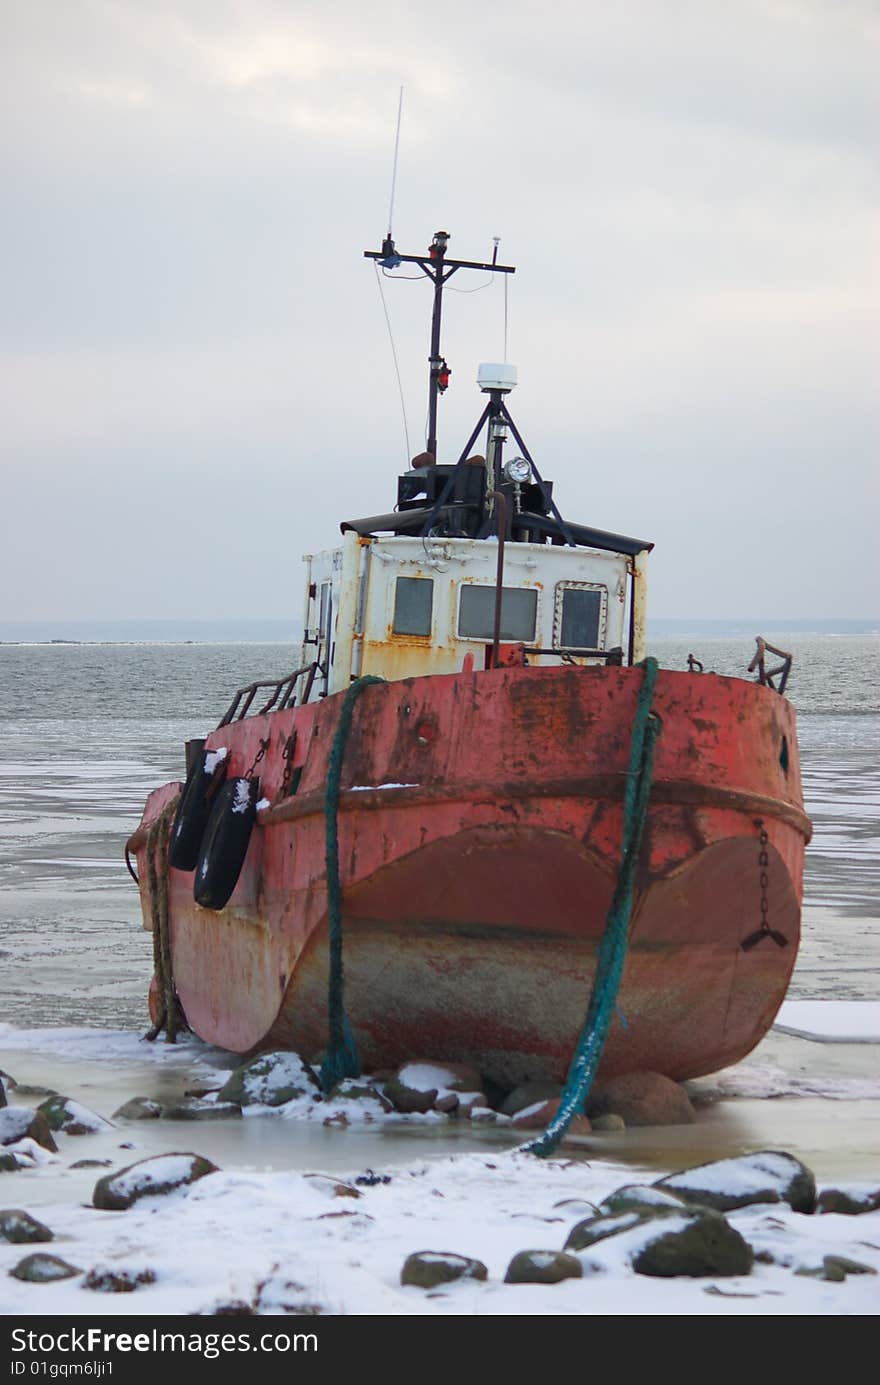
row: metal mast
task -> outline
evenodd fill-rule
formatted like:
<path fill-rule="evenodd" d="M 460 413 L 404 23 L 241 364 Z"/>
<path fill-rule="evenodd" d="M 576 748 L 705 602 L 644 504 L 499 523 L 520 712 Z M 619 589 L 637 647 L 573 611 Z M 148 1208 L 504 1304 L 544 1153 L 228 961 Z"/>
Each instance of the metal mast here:
<path fill-rule="evenodd" d="M 402 263 L 410 263 L 418 265 L 434 285 L 434 291 L 429 362 L 428 434 L 425 449 L 437 459 L 437 403 L 439 395 L 447 388 L 451 371 L 440 350 L 443 287 L 455 272 L 462 268 L 494 273 L 513 274 L 516 267 L 496 264 L 497 246 L 491 263 L 447 259 L 446 252 L 450 237 L 447 231 L 436 231 L 426 255 L 398 254 L 390 234 L 384 239 L 380 252 L 365 251 L 363 256 L 377 261 L 385 269 L 395 269 Z"/>

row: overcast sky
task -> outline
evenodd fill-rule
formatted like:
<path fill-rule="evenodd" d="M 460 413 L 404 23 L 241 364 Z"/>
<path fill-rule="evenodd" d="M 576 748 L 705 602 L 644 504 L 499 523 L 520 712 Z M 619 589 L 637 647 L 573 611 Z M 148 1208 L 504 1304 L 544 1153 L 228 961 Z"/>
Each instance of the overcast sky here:
<path fill-rule="evenodd" d="M 301 611 L 301 552 L 335 545 L 339 520 L 391 509 L 407 448 L 382 303 L 364 248 L 378 248 L 387 226 L 398 87 L 406 87 L 393 232 L 400 250 L 422 252 L 438 227 L 452 232 L 450 254 L 483 259 L 501 236 L 500 259 L 518 266 L 509 291 L 509 356 L 520 372 L 511 407 L 533 455 L 572 520 L 652 539 L 651 610 L 655 616 L 874 617 L 878 612 L 878 561 L 876 205 L 878 6 L 875 0 L 512 0 L 502 5 L 282 0 L 3 0 L 0 395 L 4 530 L 0 619 L 291 616 Z M 482 406 L 475 366 L 503 356 L 504 296 L 498 282 L 475 293 L 446 295 L 443 347 L 454 376 L 440 407 L 440 460 L 454 460 Z M 412 452 L 424 446 L 430 286 L 382 281 L 401 363 Z M 478 289 L 483 276 L 459 273 L 454 286 Z"/>

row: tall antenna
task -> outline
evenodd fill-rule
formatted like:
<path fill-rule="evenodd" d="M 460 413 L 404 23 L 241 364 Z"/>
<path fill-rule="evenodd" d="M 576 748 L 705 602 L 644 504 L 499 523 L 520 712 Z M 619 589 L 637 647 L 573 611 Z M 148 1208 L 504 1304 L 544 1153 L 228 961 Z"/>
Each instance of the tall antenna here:
<path fill-rule="evenodd" d="M 394 152 L 388 222 L 388 239 L 392 240 L 392 225 L 398 161 L 400 132 L 401 126 L 404 88 L 402 84 L 399 93 L 399 99 Z"/>
<path fill-rule="evenodd" d="M 380 252 L 365 251 L 364 256 L 378 262 L 382 269 L 396 269 L 403 262 L 417 265 L 432 283 L 434 287 L 430 353 L 429 358 L 429 397 L 426 451 L 437 457 L 437 408 L 438 396 L 444 393 L 449 384 L 451 370 L 440 350 L 440 337 L 443 287 L 459 269 L 475 269 L 508 275 L 514 273 L 514 267 L 497 264 L 497 251 L 491 263 L 448 259 L 446 253 L 450 237 L 447 231 L 437 230 L 425 255 L 398 254 L 390 234 L 385 238 Z"/>

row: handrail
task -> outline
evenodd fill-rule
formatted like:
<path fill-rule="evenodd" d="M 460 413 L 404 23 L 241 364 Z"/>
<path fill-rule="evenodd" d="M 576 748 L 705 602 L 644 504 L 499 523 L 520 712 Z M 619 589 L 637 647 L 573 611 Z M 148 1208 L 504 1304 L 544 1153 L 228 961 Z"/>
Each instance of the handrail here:
<path fill-rule="evenodd" d="M 271 689 L 272 693 L 267 702 L 257 710 L 256 715 L 261 715 L 272 710 L 282 710 L 289 706 L 297 683 L 301 677 L 308 675 L 302 702 L 308 701 L 315 675 L 319 667 L 318 661 L 314 661 L 276 680 L 260 680 L 238 689 L 226 713 L 218 724 L 217 729 L 221 729 L 235 720 L 241 720 L 246 717 L 257 693 L 262 689 Z"/>

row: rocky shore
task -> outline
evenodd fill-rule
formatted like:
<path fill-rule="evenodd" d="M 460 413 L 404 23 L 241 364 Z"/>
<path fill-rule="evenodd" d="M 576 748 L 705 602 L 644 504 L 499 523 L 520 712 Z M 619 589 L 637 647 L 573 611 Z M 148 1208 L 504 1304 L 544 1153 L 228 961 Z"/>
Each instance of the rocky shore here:
<path fill-rule="evenodd" d="M 811 1169 L 788 1152 L 768 1149 L 712 1161 L 649 1180 L 620 1182 L 617 1170 L 594 1163 L 603 1131 L 692 1123 L 697 1117 L 687 1090 L 654 1073 L 631 1074 L 596 1088 L 569 1147 L 553 1160 L 539 1160 L 515 1147 L 549 1122 L 559 1102 L 560 1090 L 539 1082 L 502 1093 L 464 1066 L 424 1060 L 342 1083 L 323 1097 L 313 1067 L 295 1054 L 279 1051 L 245 1062 L 215 1088 L 203 1081 L 169 1104 L 136 1095 L 107 1117 L 76 1100 L 0 1073 L 0 1171 L 12 1174 L 67 1162 L 71 1169 L 96 1169 L 90 1211 L 54 1205 L 36 1215 L 21 1206 L 0 1207 L 0 1258 L 17 1312 L 87 1312 L 94 1295 L 126 1295 L 127 1311 L 223 1314 L 452 1311 L 463 1295 L 483 1295 L 483 1308 L 459 1311 L 514 1312 L 518 1294 L 530 1293 L 530 1312 L 615 1312 L 605 1301 L 627 1283 L 678 1282 L 693 1292 L 734 1301 L 779 1297 L 803 1304 L 807 1282 L 850 1293 L 880 1270 L 880 1186 L 819 1187 Z M 344 1131 L 355 1124 L 471 1121 L 509 1131 L 510 1139 L 492 1158 L 470 1154 L 389 1173 L 369 1169 L 341 1178 L 323 1174 L 227 1174 L 212 1160 L 187 1148 L 127 1161 L 79 1157 L 92 1137 L 136 1133 L 139 1121 L 192 1122 L 280 1116 Z M 193 1291 L 167 1306 L 172 1271 L 168 1252 L 188 1226 L 200 1245 L 213 1224 L 220 1295 L 203 1303 Z M 338 1288 L 370 1258 L 371 1244 L 383 1263 L 366 1296 Z M 862 1294 L 848 1306 L 844 1297 L 835 1311 L 867 1312 Z M 226 1231 L 222 1254 L 216 1247 L 218 1212 Z M 297 1274 L 287 1273 L 292 1244 L 296 1246 Z M 282 1197 L 287 1215 L 266 1218 Z M 592 1161 L 568 1156 L 588 1144 Z M 115 1140 L 118 1150 L 133 1149 L 137 1140 Z"/>

